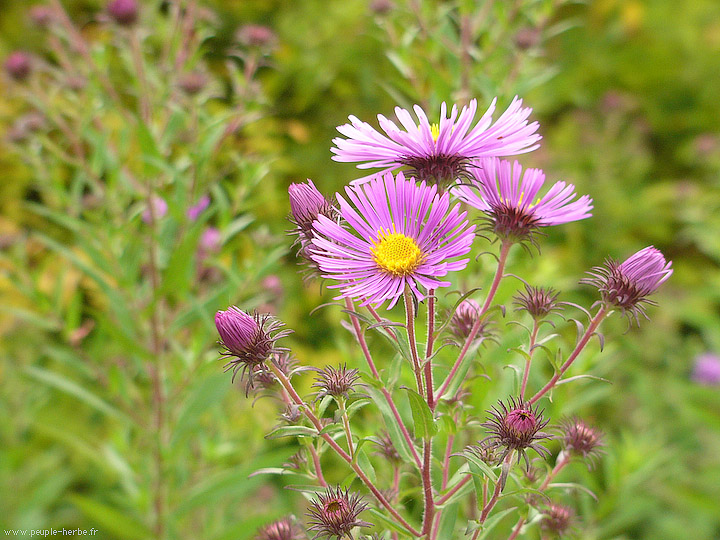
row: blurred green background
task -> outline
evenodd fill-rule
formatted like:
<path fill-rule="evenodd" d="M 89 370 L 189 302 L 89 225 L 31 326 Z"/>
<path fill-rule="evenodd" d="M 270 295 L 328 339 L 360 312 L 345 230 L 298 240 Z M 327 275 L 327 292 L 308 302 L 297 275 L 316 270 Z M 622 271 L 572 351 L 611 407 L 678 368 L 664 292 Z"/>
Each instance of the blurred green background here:
<path fill-rule="evenodd" d="M 173 417 L 190 435 L 166 456 L 168 538 L 249 539 L 256 527 L 287 512 L 302 513 L 299 498 L 280 481 L 246 477 L 254 468 L 280 465 L 293 451 L 292 445 L 262 439 L 275 420 L 276 406 L 269 399 L 253 403 L 219 371 L 211 321 L 212 311 L 242 301 L 250 307 L 269 304 L 295 332 L 290 342 L 301 361 L 319 366 L 346 357 L 338 312 L 306 313 L 331 296 L 302 281 L 287 239 L 287 185 L 309 178 L 329 194 L 361 174 L 351 165 L 331 162 L 329 149 L 337 127 L 351 114 L 373 123 L 377 112 L 391 117 L 393 106 L 420 103 L 433 112 L 441 102 L 478 98 L 481 110 L 497 94 L 502 108 L 518 93 L 532 109 L 543 136 L 541 149 L 520 158 L 524 165 L 544 168 L 549 178 L 570 181 L 596 201 L 592 219 L 548 232 L 539 257 L 512 259 L 509 271 L 565 291 L 564 298 L 589 306 L 594 293 L 576 285 L 579 276 L 608 257 L 620 259 L 651 243 L 672 260 L 675 273 L 658 294 L 648 322 L 630 330 L 618 316 L 604 327 L 609 345 L 603 355 L 590 354 L 593 373 L 613 382 L 567 389 L 565 413 L 582 413 L 607 433 L 606 454 L 592 473 L 577 467 L 572 474 L 598 494 L 599 502 L 578 494 L 572 501 L 582 515 L 579 537 L 603 539 L 720 539 L 720 386 L 696 384 L 690 377 L 697 354 L 720 351 L 720 52 L 720 4 L 715 0 L 698 0 L 683 4 L 670 0 L 424 2 L 203 0 L 200 5 L 214 12 L 201 46 L 211 76 L 223 81 L 224 61 L 238 28 L 251 23 L 267 26 L 276 34 L 256 78 L 255 116 L 226 145 L 224 153 L 242 155 L 242 172 L 216 171 L 203 180 L 217 207 L 214 224 L 229 226 L 238 210 L 252 218 L 244 232 L 225 243 L 216 265 L 225 271 L 223 286 L 196 303 L 191 352 L 169 369 L 197 371 L 187 388 L 178 383 Z M 96 362 L 114 336 L 101 322 L 85 341 L 72 341 L 74 329 L 103 310 L 103 295 L 72 264 L 33 239 L 32 232 L 53 229 L 25 203 L 49 200 L 37 195 L 35 174 L 9 143 L 0 147 L 0 306 L 0 524 L 7 528 L 98 527 L 109 538 L 151 538 L 153 466 L 144 459 L 150 443 L 124 427 L 114 408 L 119 396 L 147 393 L 150 384 L 122 362 L 123 347 L 116 343 L 116 365 Z M 20 48 L 51 61 L 43 30 L 31 26 L 27 16 L 31 1 L 0 0 L 0 57 Z M 7 76 L 0 83 L 0 133 L 5 141 L 17 117 L 27 111 Z M 105 3 L 87 0 L 62 2 L 79 27 L 90 26 Z M 472 46 L 462 57 L 463 20 L 474 24 Z M 75 239 L 52 230 L 55 239 L 75 249 Z M 468 271 L 460 282 L 477 287 L 478 273 Z M 163 13 L 163 2 L 144 2 L 143 9 Z M 174 300 L 193 305 L 191 286 Z M 18 289 L 16 275 L 26 276 L 27 291 Z M 221 181 L 229 203 L 218 204 Z M 226 82 L 218 82 L 220 95 L 231 95 Z M 262 262 L 272 248 L 278 259 Z M 128 390 L 124 376 L 139 386 Z"/>

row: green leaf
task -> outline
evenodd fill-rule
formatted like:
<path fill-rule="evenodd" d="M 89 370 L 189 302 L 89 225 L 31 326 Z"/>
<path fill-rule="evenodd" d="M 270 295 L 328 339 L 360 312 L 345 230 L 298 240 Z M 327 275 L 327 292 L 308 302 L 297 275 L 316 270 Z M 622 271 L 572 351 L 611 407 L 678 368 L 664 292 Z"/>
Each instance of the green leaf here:
<path fill-rule="evenodd" d="M 406 440 L 397 424 L 394 416 L 383 394 L 379 391 L 371 386 L 367 386 L 365 390 L 371 397 L 375 405 L 380 411 L 384 419 L 386 428 L 394 446 L 405 462 L 413 462 L 414 460 L 412 456 Z"/>
<path fill-rule="evenodd" d="M 499 523 L 503 518 L 509 514 L 517 509 L 516 507 L 511 507 L 495 514 L 494 514 L 482 524 L 478 527 L 475 527 L 473 530 L 481 529 L 481 533 L 476 537 L 476 540 L 483 540 Z"/>
<path fill-rule="evenodd" d="M 90 499 L 80 495 L 70 495 L 70 499 L 89 520 L 97 524 L 103 535 L 109 535 L 122 540 L 148 540 L 154 537 L 152 533 L 146 525 L 130 515 L 126 509 L 117 509 L 100 502 L 94 499 Z"/>
<path fill-rule="evenodd" d="M 373 483 L 377 482 L 376 472 L 373 466 L 364 450 L 360 450 L 355 454 L 355 458 L 358 464 L 365 473 L 370 479 Z"/>
<path fill-rule="evenodd" d="M 376 521 L 373 525 L 381 525 L 399 533 L 410 537 L 415 538 L 407 529 L 393 520 L 390 519 L 378 510 L 374 508 L 370 508 L 369 511 L 375 519 Z M 379 521 L 380 523 L 376 522 Z"/>
<path fill-rule="evenodd" d="M 301 437 L 318 437 L 318 432 L 313 428 L 302 426 L 284 426 L 277 428 L 264 437 L 267 439 L 275 439 L 277 438 L 294 436 Z"/>
<path fill-rule="evenodd" d="M 454 530 L 460 507 L 460 503 L 453 503 L 453 504 L 446 506 L 443 511 L 439 527 L 437 538 L 442 539 L 450 539 L 455 538 Z"/>
<path fill-rule="evenodd" d="M 410 403 L 412 413 L 414 422 L 414 431 L 415 437 L 419 438 L 428 439 L 437 434 L 437 426 L 434 420 L 432 412 L 427 404 L 420 394 L 408 388 L 402 388 L 407 392 Z"/>
<path fill-rule="evenodd" d="M 130 421 L 129 417 L 77 383 L 59 374 L 40 368 L 29 366 L 24 369 L 27 375 L 35 379 L 72 396 L 85 403 L 96 410 L 114 418 Z"/>

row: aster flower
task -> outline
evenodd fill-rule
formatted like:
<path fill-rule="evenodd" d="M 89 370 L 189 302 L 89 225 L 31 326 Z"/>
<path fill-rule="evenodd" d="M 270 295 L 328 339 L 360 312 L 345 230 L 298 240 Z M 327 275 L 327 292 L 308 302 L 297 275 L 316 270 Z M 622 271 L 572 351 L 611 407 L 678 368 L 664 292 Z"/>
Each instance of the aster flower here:
<path fill-rule="evenodd" d="M 319 389 L 317 395 L 318 400 L 327 395 L 335 397 L 347 397 L 349 393 L 353 390 L 355 383 L 360 377 L 358 369 L 348 369 L 346 365 L 342 365 L 337 368 L 331 366 L 327 366 L 321 370 L 318 369 L 318 375 L 312 386 Z"/>
<path fill-rule="evenodd" d="M 545 458 L 550 455 L 549 451 L 536 441 L 544 439 L 551 439 L 551 434 L 541 431 L 549 421 L 543 417 L 542 411 L 528 403 L 511 398 L 507 405 L 500 401 L 500 408 L 493 407 L 487 421 L 482 424 L 491 434 L 482 441 L 487 441 L 493 447 L 504 448 L 501 461 L 512 451 L 517 451 L 525 460 L 527 469 L 529 467 L 529 460 L 525 452 L 529 447 Z"/>
<path fill-rule="evenodd" d="M 703 385 L 716 385 L 720 384 L 720 357 L 711 353 L 707 353 L 698 356 L 695 360 L 695 362 L 692 374 L 692 380 Z"/>
<path fill-rule="evenodd" d="M 458 205 L 450 209 L 449 194 L 438 195 L 436 186 L 418 185 L 398 174 L 396 179 L 390 172 L 361 186 L 348 186 L 346 192 L 349 202 L 337 194 L 341 215 L 348 227 L 343 226 L 320 214 L 314 224 L 316 235 L 309 253 L 326 277 L 342 282 L 330 288 L 342 288 L 340 297 L 359 298 L 362 305 L 372 304 L 377 306 L 390 299 L 389 310 L 403 294 L 407 285 L 419 300 L 424 299 L 419 287 L 431 289 L 448 286 L 450 282 L 437 280 L 449 272 L 464 269 L 469 259 L 451 260 L 469 253 L 474 236 L 474 226 L 468 226 L 465 212 L 461 213 Z"/>
<path fill-rule="evenodd" d="M 275 346 L 276 340 L 289 334 L 289 330 L 279 330 L 284 324 L 269 315 L 249 314 L 240 310 L 232 305 L 227 311 L 218 311 L 215 316 L 215 322 L 220 338 L 220 342 L 225 349 L 222 357 L 229 360 L 225 367 L 225 371 L 233 370 L 233 382 L 239 370 L 248 375 L 247 392 L 253 386 L 253 377 L 258 370 L 263 370 L 263 363 L 273 354 L 278 354 L 283 351 Z"/>
<path fill-rule="evenodd" d="M 312 180 L 308 179 L 306 183 L 292 183 L 288 189 L 291 211 L 290 221 L 295 225 L 295 229 L 289 233 L 297 236 L 295 243 L 299 245 L 298 256 L 309 259 L 308 249 L 314 235 L 313 224 L 319 215 L 323 215 L 332 220 L 336 219 L 337 212 L 330 201 L 316 188 Z"/>
<path fill-rule="evenodd" d="M 582 279 L 580 283 L 592 285 L 598 288 L 604 305 L 608 308 L 619 308 L 627 317 L 633 316 L 637 323 L 639 314 L 646 318 L 645 305 L 657 305 L 653 301 L 646 299 L 649 295 L 655 292 L 663 282 L 667 280 L 673 272 L 671 268 L 672 262 L 667 262 L 661 252 L 651 245 L 639 251 L 620 264 L 613 260 L 607 259 L 604 267 L 596 267 L 588 274 L 592 277 Z"/>
<path fill-rule="evenodd" d="M 562 444 L 564 451 L 582 458 L 588 460 L 588 467 L 592 466 L 597 458 L 602 452 L 603 440 L 603 436 L 601 431 L 592 427 L 587 425 L 584 421 L 578 418 L 564 419 L 560 424 L 560 435 Z"/>
<path fill-rule="evenodd" d="M 545 181 L 545 175 L 541 169 L 526 169 L 524 175 L 521 166 L 517 161 L 512 164 L 508 161 L 495 158 L 479 160 L 479 166 L 470 168 L 472 178 L 469 185 L 459 185 L 454 188 L 455 194 L 463 201 L 489 215 L 489 229 L 502 239 L 521 242 L 527 240 L 533 241 L 533 235 L 540 227 L 561 224 L 591 217 L 592 201 L 586 194 L 575 200 L 574 185 L 560 181 L 555 183 L 543 197 L 537 196 Z"/>
<path fill-rule="evenodd" d="M 441 104 L 439 124 L 431 124 L 425 112 L 417 104 L 413 108 L 420 124 L 414 121 L 409 111 L 396 106 L 395 113 L 403 129 L 382 115 L 378 115 L 378 123 L 387 135 L 382 134 L 366 123 L 353 116 L 349 117 L 350 122 L 336 129 L 348 139 L 338 138 L 333 139 L 333 160 L 343 162 L 364 162 L 356 166 L 361 169 L 378 167 L 383 168 L 383 173 L 405 166 L 411 170 L 408 174 L 420 180 L 445 185 L 467 175 L 467 168 L 475 158 L 516 155 L 536 149 L 541 136 L 536 133 L 538 126 L 537 121 L 529 124 L 527 119 L 533 109 L 522 107 L 522 100 L 516 97 L 506 111 L 492 125 L 492 118 L 497 99 L 493 100 L 489 108 L 476 124 L 471 128 L 477 107 L 477 100 L 471 100 L 469 106 L 462 108 L 458 115 L 458 107 L 454 104 L 448 118 L 446 103 Z M 369 176 L 355 181 L 360 182 L 368 181 Z"/>
<path fill-rule="evenodd" d="M 297 522 L 295 516 L 288 516 L 267 525 L 261 528 L 256 536 L 256 540 L 301 540 L 306 537 Z"/>
<path fill-rule="evenodd" d="M 321 537 L 334 537 L 338 540 L 346 536 L 351 538 L 350 532 L 356 527 L 368 527 L 373 525 L 358 519 L 359 514 L 367 508 L 367 503 L 362 502 L 362 497 L 354 493 L 350 494 L 347 489 L 337 488 L 328 488 L 324 494 L 318 494 L 316 499 L 312 500 L 308 515 L 311 519 L 308 530 L 318 532 L 313 539 Z"/>
<path fill-rule="evenodd" d="M 554 534 L 560 536 L 564 535 L 571 531 L 574 519 L 574 511 L 569 507 L 556 503 L 552 503 L 546 510 L 541 521 L 541 528 L 546 531 Z"/>
<path fill-rule="evenodd" d="M 526 284 L 524 292 L 519 292 L 514 298 L 513 303 L 517 306 L 516 310 L 519 311 L 523 310 L 528 312 L 536 321 L 544 318 L 552 312 L 559 309 L 557 302 L 559 294 L 552 288 L 533 287 Z"/>

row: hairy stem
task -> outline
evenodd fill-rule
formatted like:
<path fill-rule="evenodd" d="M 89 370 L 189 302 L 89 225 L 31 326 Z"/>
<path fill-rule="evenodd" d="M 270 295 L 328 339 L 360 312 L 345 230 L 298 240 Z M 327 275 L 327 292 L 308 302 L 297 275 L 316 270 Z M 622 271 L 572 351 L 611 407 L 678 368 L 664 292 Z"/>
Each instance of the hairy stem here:
<path fill-rule="evenodd" d="M 326 433 L 320 433 L 323 428 L 322 424 L 309 407 L 298 394 L 285 374 L 271 362 L 265 364 L 273 373 L 294 401 L 313 425 L 323 439 L 337 454 L 342 459 L 349 465 L 360 479 L 373 494 L 381 505 L 388 511 L 397 522 L 409 531 L 415 536 L 420 536 L 420 533 L 407 522 L 387 500 L 374 484 L 367 476 L 358 464 L 354 462 L 350 455 L 346 452 L 335 442 L 333 438 Z"/>
<path fill-rule="evenodd" d="M 538 322 L 534 319 L 532 332 L 530 337 L 530 341 L 528 353 L 528 358 L 526 359 L 522 382 L 520 393 L 520 400 L 523 401 L 527 385 L 529 374 L 530 369 L 539 327 Z"/>
<path fill-rule="evenodd" d="M 413 364 L 413 369 L 416 379 L 418 392 L 421 396 L 425 396 L 422 379 L 421 368 L 418 355 L 415 331 L 415 321 L 414 306 L 411 289 L 406 285 L 404 292 L 404 300 L 406 315 L 406 328 L 408 337 L 408 341 Z"/>
<path fill-rule="evenodd" d="M 475 339 L 484 319 L 484 317 L 493 300 L 503 276 L 504 269 L 509 251 L 512 245 L 510 241 L 503 241 L 500 252 L 497 269 L 489 291 L 485 301 L 478 313 L 477 318 L 465 343 L 461 351 L 450 372 L 441 386 L 437 393 L 438 400 L 442 397 L 453 380 L 470 347 Z M 433 403 L 436 407 L 437 402 Z"/>
<path fill-rule="evenodd" d="M 591 321 L 585 332 L 566 361 L 542 389 L 535 394 L 529 401 L 530 404 L 534 404 L 545 394 L 555 386 L 557 382 L 567 370 L 587 344 L 591 337 L 592 337 L 607 313 L 605 308 L 601 307 Z"/>
<path fill-rule="evenodd" d="M 428 293 L 427 302 L 427 336 L 425 358 L 424 363 L 425 383 L 427 391 L 427 402 L 432 411 L 434 407 L 433 386 L 432 364 L 431 359 L 433 349 L 434 341 L 435 313 L 436 298 L 434 289 L 430 289 Z"/>

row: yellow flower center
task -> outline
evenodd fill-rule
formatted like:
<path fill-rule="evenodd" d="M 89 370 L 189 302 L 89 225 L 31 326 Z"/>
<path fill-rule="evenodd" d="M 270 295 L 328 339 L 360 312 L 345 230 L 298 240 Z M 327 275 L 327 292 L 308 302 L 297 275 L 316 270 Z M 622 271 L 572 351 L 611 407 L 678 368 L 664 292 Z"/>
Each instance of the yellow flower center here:
<path fill-rule="evenodd" d="M 437 141 L 438 138 L 440 133 L 439 124 L 435 123 L 434 122 L 431 126 L 431 134 L 434 141 Z"/>
<path fill-rule="evenodd" d="M 373 242 L 374 246 L 371 250 L 374 260 L 378 266 L 385 271 L 398 276 L 408 274 L 412 272 L 419 266 L 422 261 L 422 253 L 415 240 L 401 233 L 380 231 L 378 243 Z"/>

